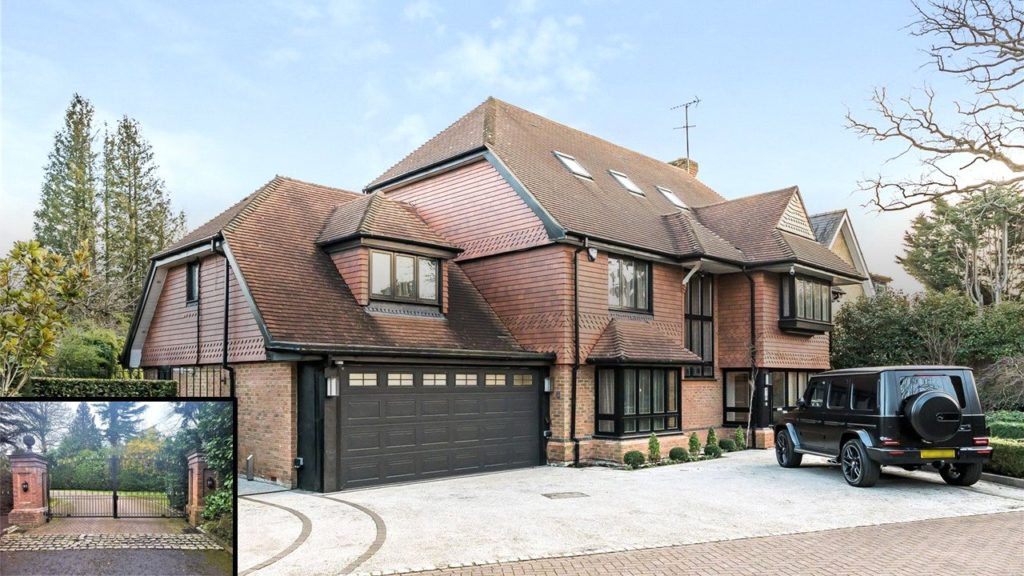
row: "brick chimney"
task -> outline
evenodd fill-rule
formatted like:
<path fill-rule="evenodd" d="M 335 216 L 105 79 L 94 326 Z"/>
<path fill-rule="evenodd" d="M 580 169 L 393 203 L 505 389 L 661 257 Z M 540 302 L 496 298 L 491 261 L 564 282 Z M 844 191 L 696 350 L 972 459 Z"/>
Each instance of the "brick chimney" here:
<path fill-rule="evenodd" d="M 695 160 L 684 158 L 674 160 L 667 162 L 671 165 L 681 169 L 688 170 L 691 176 L 697 177 L 699 166 Z"/>

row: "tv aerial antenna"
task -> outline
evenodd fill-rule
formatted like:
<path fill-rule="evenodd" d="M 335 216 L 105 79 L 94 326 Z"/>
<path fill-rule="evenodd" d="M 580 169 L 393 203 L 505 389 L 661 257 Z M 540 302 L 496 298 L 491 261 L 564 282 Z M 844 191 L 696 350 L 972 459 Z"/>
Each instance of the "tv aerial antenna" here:
<path fill-rule="evenodd" d="M 680 108 L 684 108 L 684 125 L 678 127 L 674 127 L 674 129 L 682 129 L 685 133 L 685 149 L 686 153 L 685 160 L 685 169 L 690 173 L 690 143 L 689 134 L 690 128 L 696 127 L 695 125 L 691 125 L 688 118 L 690 106 L 697 106 L 700 102 L 699 97 L 695 96 L 692 100 L 685 103 L 670 108 L 670 110 L 676 110 Z"/>

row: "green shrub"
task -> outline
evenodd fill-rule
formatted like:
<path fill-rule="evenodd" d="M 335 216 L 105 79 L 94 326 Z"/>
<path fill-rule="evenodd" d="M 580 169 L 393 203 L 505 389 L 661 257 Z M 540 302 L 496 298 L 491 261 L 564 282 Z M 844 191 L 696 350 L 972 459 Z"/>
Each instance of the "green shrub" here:
<path fill-rule="evenodd" d="M 639 451 L 634 450 L 626 453 L 624 456 L 623 460 L 626 465 L 633 469 L 638 468 L 644 464 L 645 458 L 643 454 Z"/>
<path fill-rule="evenodd" d="M 690 453 L 685 449 L 681 447 L 675 447 L 670 450 L 669 455 L 670 460 L 680 462 L 687 462 L 691 460 Z"/>
<path fill-rule="evenodd" d="M 734 435 L 734 439 L 736 450 L 745 450 L 747 447 L 747 443 L 744 428 L 738 427 L 735 431 Z"/>
<path fill-rule="evenodd" d="M 718 458 L 722 456 L 722 449 L 719 445 L 715 444 L 709 444 L 705 446 L 704 451 L 705 455 L 712 458 Z"/>
<path fill-rule="evenodd" d="M 698 437 L 695 432 L 690 434 L 688 442 L 688 447 L 691 454 L 695 456 L 700 453 L 701 448 L 701 444 Z"/>
<path fill-rule="evenodd" d="M 990 438 L 990 445 L 994 448 L 992 461 L 984 466 L 987 471 L 1018 478 L 1024 478 L 1024 441 L 998 438 Z"/>
<path fill-rule="evenodd" d="M 169 380 L 114 380 L 79 378 L 36 377 L 31 379 L 29 384 L 21 395 L 49 398 L 58 397 L 88 397 L 93 398 L 116 397 L 151 398 L 172 398 L 177 396 L 177 382 Z"/>
<path fill-rule="evenodd" d="M 713 427 L 708 429 L 706 440 L 706 445 L 717 445 L 718 441 L 717 436 Z"/>
<path fill-rule="evenodd" d="M 1024 423 L 1024 411 L 999 410 L 986 414 L 986 419 L 988 423 L 997 422 L 1007 422 Z"/>
<path fill-rule="evenodd" d="M 997 421 L 988 423 L 990 436 L 1006 439 L 1024 439 L 1024 422 Z"/>
<path fill-rule="evenodd" d="M 649 437 L 648 446 L 648 460 L 652 463 L 656 463 L 661 460 L 660 447 L 660 442 L 655 433 L 652 432 Z"/>
<path fill-rule="evenodd" d="M 736 444 L 732 439 L 724 438 L 717 443 L 721 449 L 725 452 L 731 452 L 736 451 Z"/>

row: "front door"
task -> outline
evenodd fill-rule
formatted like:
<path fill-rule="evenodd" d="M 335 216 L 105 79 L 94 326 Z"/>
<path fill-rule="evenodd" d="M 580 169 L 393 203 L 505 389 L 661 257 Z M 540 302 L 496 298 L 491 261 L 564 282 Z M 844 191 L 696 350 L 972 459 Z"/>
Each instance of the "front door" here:
<path fill-rule="evenodd" d="M 324 368 L 319 364 L 300 364 L 299 373 L 299 386 L 297 412 L 298 416 L 297 434 L 298 438 L 296 467 L 298 488 L 311 491 L 323 491 L 323 474 L 322 470 L 323 454 L 323 428 Z"/>

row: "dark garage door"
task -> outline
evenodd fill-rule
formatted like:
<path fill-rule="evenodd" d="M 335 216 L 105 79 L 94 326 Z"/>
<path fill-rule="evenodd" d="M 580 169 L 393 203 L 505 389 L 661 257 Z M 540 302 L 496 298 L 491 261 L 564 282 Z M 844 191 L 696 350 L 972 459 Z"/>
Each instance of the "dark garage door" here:
<path fill-rule="evenodd" d="M 542 434 L 540 411 L 542 376 L 537 369 L 432 367 L 364 367 L 345 365 L 340 375 L 339 397 L 327 399 L 324 477 L 327 490 L 530 466 L 541 464 Z M 331 438 L 330 421 L 336 422 L 336 436 Z"/>

